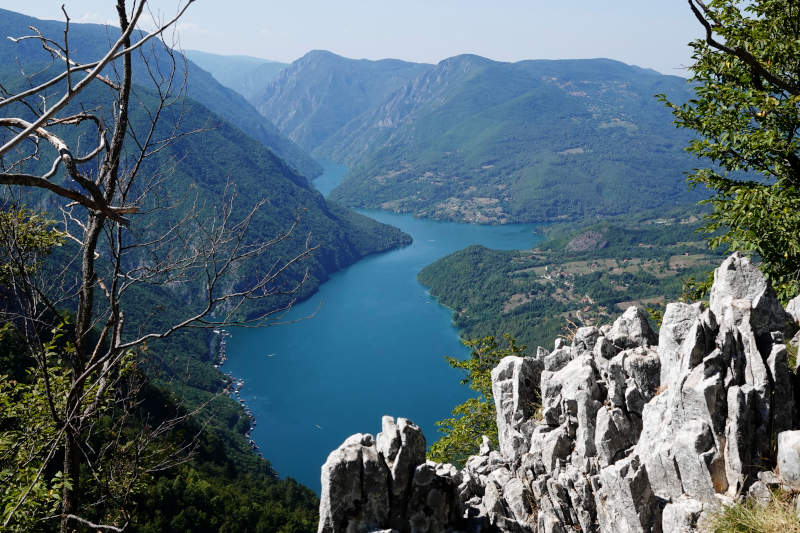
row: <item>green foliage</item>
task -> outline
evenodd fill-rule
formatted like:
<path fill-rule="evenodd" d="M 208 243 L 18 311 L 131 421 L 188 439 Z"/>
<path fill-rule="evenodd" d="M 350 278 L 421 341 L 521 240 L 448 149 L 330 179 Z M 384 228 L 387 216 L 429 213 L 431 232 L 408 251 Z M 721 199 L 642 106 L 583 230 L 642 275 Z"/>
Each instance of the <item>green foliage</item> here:
<path fill-rule="evenodd" d="M 505 335 L 505 345 L 501 347 L 492 336 L 463 342 L 472 350 L 469 358 L 463 360 L 447 357 L 448 363 L 453 367 L 466 373 L 461 382 L 477 392 L 479 396 L 467 400 L 453 409 L 452 417 L 436 422 L 439 432 L 444 435 L 432 445 L 428 453 L 428 458 L 434 461 L 453 464 L 461 467 L 469 456 L 477 454 L 484 434 L 495 448 L 498 444 L 498 432 L 496 424 L 496 412 L 491 383 L 491 371 L 505 356 L 524 356 L 525 345 L 520 346 L 512 336 Z"/>
<path fill-rule="evenodd" d="M 660 329 L 663 319 L 664 309 L 651 307 L 646 307 L 645 311 L 648 315 L 649 319 L 653 324 L 655 326 L 656 330 Z"/>
<path fill-rule="evenodd" d="M 0 375 L 0 488 L 0 524 L 9 520 L 9 526 L 14 530 L 47 529 L 61 502 L 61 488 L 65 482 L 60 468 L 64 431 L 59 422 L 59 415 L 64 412 L 70 384 L 69 371 L 64 363 L 75 350 L 64 334 L 68 327 L 68 322 L 61 322 L 51 333 L 40 354 L 17 353 L 5 354 L 4 358 L 37 363 L 34 367 L 27 368 L 23 379 L 19 380 Z M 109 423 L 115 411 L 118 396 L 135 367 L 133 355 L 129 354 L 121 360 L 114 384 L 101 389 L 99 382 L 90 380 L 78 408 L 86 412 L 91 412 L 96 434 L 102 434 L 122 444 L 115 452 L 111 475 L 96 480 L 95 488 L 103 493 L 104 499 L 117 500 L 136 490 L 132 478 L 138 474 L 135 468 L 123 467 L 126 462 L 143 460 L 137 453 L 143 450 L 132 450 L 125 444 L 130 435 Z M 8 347 L 5 337 L 17 335 L 7 323 L 2 329 L 2 347 Z M 21 346 L 18 341 L 10 346 Z"/>
<path fill-rule="evenodd" d="M 312 491 L 291 479 L 279 480 L 268 462 L 255 456 L 246 444 L 242 446 L 234 434 L 214 428 L 205 421 L 202 415 L 172 433 L 170 439 L 176 447 L 188 441 L 193 442 L 193 452 L 189 461 L 172 469 L 154 474 L 146 485 L 135 497 L 132 531 L 159 533 L 238 531 L 302 532 L 315 530 L 319 500 Z M 174 395 L 154 387 L 149 387 L 143 406 L 151 417 L 167 416 L 164 410 L 170 411 L 178 408 L 174 402 Z M 211 405 L 211 411 L 220 416 L 216 407 Z"/>
<path fill-rule="evenodd" d="M 51 458 L 52 446 L 57 437 L 58 430 L 49 420 L 49 408 L 44 390 L 45 384 L 42 378 L 30 370 L 31 383 L 20 382 L 0 374 L 0 525 L 12 516 L 7 528 L 11 531 L 31 531 L 45 528 L 42 522 L 57 512 L 61 501 L 62 476 L 60 470 L 46 471 Z M 66 389 L 66 372 L 49 375 L 50 386 L 56 391 Z"/>
<path fill-rule="evenodd" d="M 783 0 L 712 0 L 703 16 L 713 28 L 716 45 L 700 39 L 692 43 L 694 64 L 690 68 L 696 96 L 683 105 L 675 105 L 671 99 L 661 96 L 672 107 L 676 126 L 696 131 L 700 135 L 689 143 L 688 150 L 697 156 L 712 161 L 716 166 L 696 170 L 690 177 L 691 184 L 705 186 L 714 193 L 709 202 L 713 208 L 706 229 L 721 232 L 710 239 L 711 245 L 756 254 L 762 261 L 762 269 L 781 297 L 787 299 L 798 292 L 800 269 L 800 168 L 798 129 L 800 125 L 800 75 L 796 65 L 800 53 L 800 30 L 797 25 L 798 11 L 796 3 Z M 753 178 L 742 178 L 742 172 L 747 172 Z"/>
<path fill-rule="evenodd" d="M 676 99 L 690 96 L 685 80 L 607 60 L 531 61 L 501 63 L 468 54 L 445 60 L 389 96 L 375 109 L 366 109 L 314 152 L 350 165 L 349 173 L 329 197 L 350 206 L 389 209 L 433 218 L 488 223 L 552 221 L 617 215 L 659 206 L 667 207 L 704 198 L 705 191 L 688 191 L 683 179 L 692 159 L 680 150 L 690 137 L 669 127 L 669 114 L 652 97 L 655 92 L 666 92 Z"/>
<path fill-rule="evenodd" d="M 702 274 L 700 280 L 696 279 L 695 276 L 690 276 L 684 280 L 680 299 L 685 302 L 693 302 L 707 299 L 714 281 L 714 271 L 712 269 L 703 275 Z"/>
<path fill-rule="evenodd" d="M 64 234 L 54 228 L 54 222 L 41 215 L 33 213 L 24 208 L 0 210 L 0 284 L 10 282 L 12 278 L 32 274 L 42 263 L 36 258 L 49 254 L 52 248 L 61 245 L 64 240 Z"/>
<path fill-rule="evenodd" d="M 719 254 L 709 253 L 706 243 L 698 238 L 696 231 L 700 224 L 699 209 L 694 206 L 671 211 L 621 217 L 607 222 L 588 224 L 577 229 L 572 225 L 548 228 L 549 239 L 531 251 L 503 251 L 471 246 L 440 259 L 423 269 L 417 277 L 440 302 L 453 310 L 453 322 L 465 339 L 507 333 L 529 346 L 550 346 L 569 319 L 583 325 L 610 323 L 626 306 L 635 303 L 643 307 L 657 307 L 680 296 L 686 276 L 702 277 L 721 260 Z M 570 248 L 587 233 L 596 235 L 596 241 L 606 244 L 601 249 L 574 250 Z"/>
<path fill-rule="evenodd" d="M 290 479 L 279 480 L 267 461 L 255 456 L 241 437 L 229 429 L 224 419 L 233 415 L 238 422 L 241 409 L 237 403 L 223 397 L 212 403 L 206 411 L 180 425 L 146 449 L 131 446 L 143 423 L 156 427 L 162 421 L 187 413 L 178 403 L 188 404 L 178 391 L 168 392 L 145 382 L 135 402 L 137 409 L 126 416 L 128 421 L 121 426 L 116 423 L 113 402 L 102 402 L 89 444 L 98 449 L 116 437 L 121 443 L 108 467 L 114 474 L 103 480 L 85 478 L 81 484 L 93 500 L 99 495 L 109 499 L 133 498 L 130 531 L 157 532 L 276 531 L 297 532 L 314 530 L 317 520 L 318 499 L 313 492 Z M 30 490 L 29 496 L 15 513 L 8 531 L 48 531 L 57 529 L 51 518 L 56 513 L 61 498 L 60 447 L 54 446 L 60 429 L 53 424 L 44 390 L 44 376 L 39 370 L 29 369 L 0 376 L 0 523 L 5 519 L 25 492 Z M 0 361 L 16 370 L 31 361 L 20 338 L 8 324 L 0 329 Z M 184 458 L 185 464 L 131 479 L 129 460 L 150 461 L 183 448 L 191 443 L 192 453 Z M 63 409 L 63 392 L 68 386 L 68 372 L 62 367 L 52 364 L 47 380 L 56 402 L 56 411 Z M 67 348 L 59 331 L 48 345 L 48 357 L 57 359 Z M 97 520 L 114 520 L 97 508 L 87 514 Z M 135 373 L 134 359 L 128 358 L 122 373 Z M 112 389 L 104 397 L 112 400 L 116 395 Z M 212 424 L 202 419 L 210 415 L 214 417 Z M 95 397 L 89 389 L 87 398 Z"/>
<path fill-rule="evenodd" d="M 769 502 L 761 503 L 751 498 L 746 499 L 742 502 L 722 506 L 711 514 L 710 524 L 708 529 L 709 533 L 800 533 L 800 521 L 794 507 L 791 493 L 775 492 Z"/>
<path fill-rule="evenodd" d="M 133 530 L 141 533 L 226 532 L 275 532 L 298 533 L 316 530 L 318 500 L 313 492 L 291 479 L 283 481 L 263 474 L 240 472 L 219 472 L 209 461 L 196 462 L 192 465 L 181 467 L 173 474 L 156 478 L 140 498 Z"/>
<path fill-rule="evenodd" d="M 791 341 L 786 343 L 787 357 L 787 367 L 791 370 L 797 369 L 798 359 L 798 346 Z"/>

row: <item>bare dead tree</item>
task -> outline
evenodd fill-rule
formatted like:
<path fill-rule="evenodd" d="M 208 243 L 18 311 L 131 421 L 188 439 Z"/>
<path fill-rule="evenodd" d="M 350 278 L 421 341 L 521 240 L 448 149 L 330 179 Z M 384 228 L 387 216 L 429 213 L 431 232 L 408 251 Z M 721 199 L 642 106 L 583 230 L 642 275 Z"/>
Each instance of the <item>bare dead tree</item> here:
<path fill-rule="evenodd" d="M 33 355 L 44 390 L 44 409 L 53 429 L 40 445 L 38 471 L 1 522 L 6 527 L 30 500 L 36 482 L 61 459 L 61 498 L 57 512 L 62 533 L 80 527 L 112 531 L 123 531 L 128 521 L 123 505 L 141 471 L 164 469 L 184 459 L 188 450 L 159 447 L 157 441 L 193 412 L 185 413 L 141 431 L 132 448 L 125 449 L 134 464 L 113 465 L 123 446 L 118 439 L 91 445 L 99 413 L 111 413 L 118 436 L 128 420 L 138 385 L 126 380 L 126 369 L 137 361 L 137 352 L 150 341 L 165 338 L 185 328 L 209 328 L 235 324 L 262 324 L 279 318 L 293 303 L 293 297 L 308 273 L 286 286 L 282 281 L 288 272 L 302 271 L 298 264 L 316 249 L 309 240 L 287 260 L 276 259 L 264 273 L 242 280 L 240 274 L 247 263 L 294 239 L 301 212 L 283 232 L 266 241 L 252 239 L 251 226 L 265 199 L 244 210 L 237 208 L 237 191 L 230 183 L 216 203 L 169 189 L 170 165 L 154 168 L 146 162 L 185 134 L 177 119 L 164 135 L 163 114 L 170 106 L 183 106 L 185 81 L 175 63 L 180 60 L 163 38 L 194 0 L 184 0 L 173 17 L 155 25 L 154 31 L 139 31 L 147 0 L 116 1 L 120 35 L 111 41 L 103 57 L 92 62 L 78 62 L 71 54 L 69 43 L 70 20 L 64 8 L 65 28 L 61 39 L 50 37 L 31 27 L 31 35 L 13 37 L 16 42 L 34 40 L 63 68 L 58 74 L 14 93 L 0 85 L 0 132 L 7 141 L 0 148 L 0 185 L 6 185 L 11 197 L 25 189 L 46 191 L 60 202 L 59 238 L 76 246 L 78 253 L 55 273 L 49 269 L 45 279 L 31 264 L 39 260 L 21 245 L 11 224 L 0 232 L 0 240 L 11 266 L 8 298 L 15 303 L 0 318 L 19 326 Z M 126 325 L 124 297 L 136 288 L 150 285 L 198 292 L 184 318 L 155 330 L 146 324 Z M 84 478 L 101 482 L 102 476 L 118 476 L 119 485 L 114 506 L 121 510 L 112 523 L 96 523 L 83 511 L 102 502 L 85 502 Z M 145 129 L 131 127 L 131 111 L 138 99 L 132 79 L 136 53 L 151 79 L 156 103 L 137 107 L 147 119 Z M 93 84 L 103 84 L 113 95 L 113 108 L 72 111 L 78 95 Z M 74 325 L 62 344 L 53 345 L 53 320 L 72 305 Z M 147 46 L 159 46 L 172 65 L 165 72 L 147 51 Z M 255 313 L 248 302 L 272 298 L 282 295 L 281 305 L 261 305 Z M 44 172 L 29 171 L 50 155 L 52 162 Z M 67 373 L 62 384 L 54 368 L 66 361 Z M 91 140 L 91 148 L 81 153 L 75 138 Z M 115 473 L 114 467 L 128 469 L 125 475 Z"/>

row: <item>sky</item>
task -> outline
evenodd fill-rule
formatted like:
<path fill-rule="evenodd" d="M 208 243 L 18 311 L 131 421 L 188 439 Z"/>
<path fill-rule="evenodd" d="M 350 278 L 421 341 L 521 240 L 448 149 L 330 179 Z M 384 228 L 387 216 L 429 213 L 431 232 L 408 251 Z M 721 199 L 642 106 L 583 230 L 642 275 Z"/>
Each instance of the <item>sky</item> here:
<path fill-rule="evenodd" d="M 607 57 L 672 75 L 687 76 L 686 68 L 691 60 L 687 43 L 701 36 L 701 28 L 690 12 L 687 2 L 679 0 L 406 0 L 391 2 L 382 0 L 196 0 L 181 20 L 179 31 L 181 47 L 226 55 L 247 55 L 288 63 L 315 49 L 324 49 L 351 58 L 379 59 L 388 57 L 420 62 L 435 63 L 457 54 L 472 53 L 503 61 Z M 75 22 L 114 23 L 115 13 L 113 0 L 0 0 L 0 7 L 46 19 L 63 19 L 60 9 L 62 2 Z M 171 14 L 186 0 L 149 0 L 150 10 L 163 16 Z"/>

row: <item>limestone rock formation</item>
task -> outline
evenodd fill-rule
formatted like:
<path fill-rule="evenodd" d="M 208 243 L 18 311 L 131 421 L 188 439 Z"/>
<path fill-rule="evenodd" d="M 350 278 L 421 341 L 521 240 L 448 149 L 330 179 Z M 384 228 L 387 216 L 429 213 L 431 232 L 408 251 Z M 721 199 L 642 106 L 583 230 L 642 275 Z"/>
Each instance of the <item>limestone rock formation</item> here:
<path fill-rule="evenodd" d="M 796 375 L 787 365 L 786 339 L 795 333 L 800 302 L 783 309 L 765 278 L 746 257 L 734 253 L 716 271 L 708 310 L 701 304 L 668 304 L 658 336 L 653 332 L 643 311 L 630 307 L 612 326 L 579 328 L 571 342 L 557 341 L 552 352 L 539 348 L 535 357 L 507 357 L 491 372 L 499 433 L 499 450 L 491 451 L 487 440 L 462 469 L 424 461 L 425 441 L 419 429 L 408 420 L 385 417 L 378 439 L 357 433 L 331 454 L 323 467 L 320 532 L 398 531 L 621 532 L 695 532 L 711 510 L 745 495 L 763 499 L 777 486 L 800 488 L 800 430 L 795 403 Z M 535 419 L 537 401 L 541 402 L 541 419 Z"/>

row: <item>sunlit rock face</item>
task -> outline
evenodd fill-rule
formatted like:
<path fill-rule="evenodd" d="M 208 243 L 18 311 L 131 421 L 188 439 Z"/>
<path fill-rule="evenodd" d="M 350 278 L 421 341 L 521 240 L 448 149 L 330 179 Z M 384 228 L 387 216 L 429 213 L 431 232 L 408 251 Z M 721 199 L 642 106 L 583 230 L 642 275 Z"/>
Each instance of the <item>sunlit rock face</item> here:
<path fill-rule="evenodd" d="M 651 328 L 643 311 L 631 307 L 610 326 L 580 328 L 569 344 L 558 340 L 552 353 L 540 348 L 534 358 L 506 357 L 492 372 L 500 448 L 492 451 L 485 440 L 479 455 L 470 458 L 463 469 L 424 461 L 425 441 L 418 427 L 406 420 L 385 417 L 378 439 L 357 433 L 331 454 L 323 467 L 320 532 L 394 531 L 633 532 L 681 532 L 698 530 L 712 509 L 746 495 L 764 499 L 774 487 L 800 488 L 800 433 L 795 404 L 795 373 L 788 368 L 786 342 L 796 331 L 796 301 L 785 311 L 759 270 L 743 255 L 733 254 L 716 271 L 709 304 L 668 304 L 658 336 Z M 535 406 L 541 402 L 540 419 Z"/>

